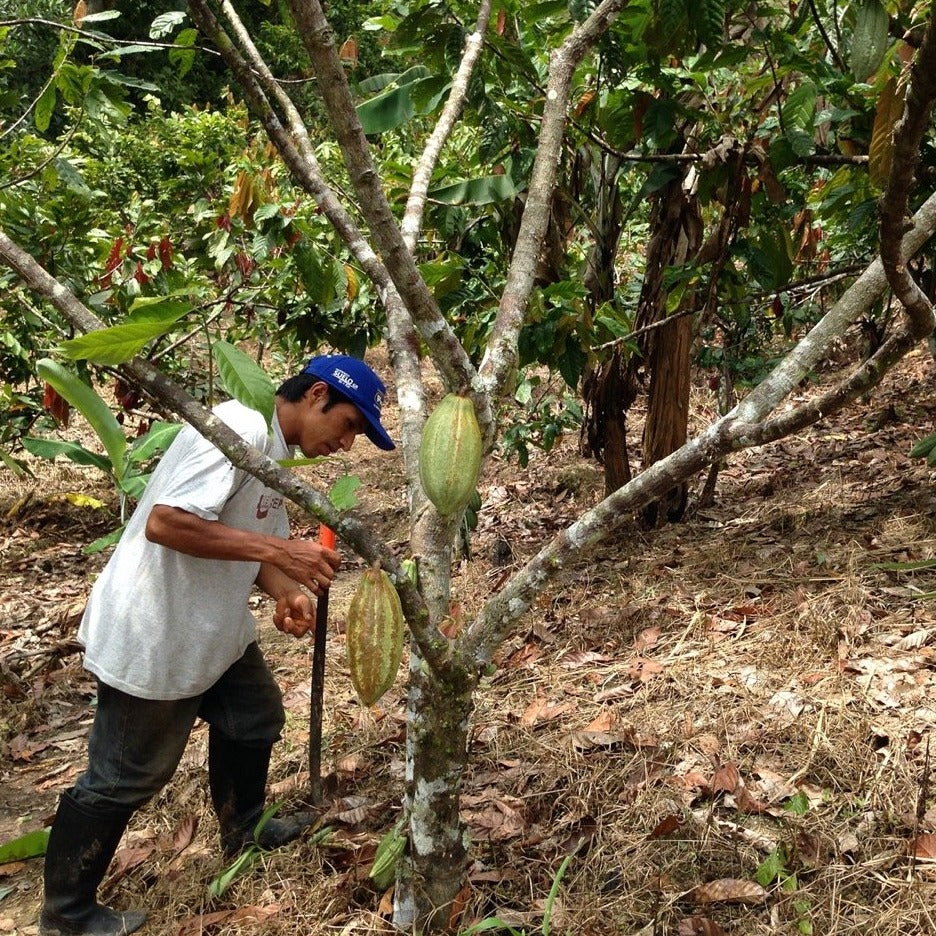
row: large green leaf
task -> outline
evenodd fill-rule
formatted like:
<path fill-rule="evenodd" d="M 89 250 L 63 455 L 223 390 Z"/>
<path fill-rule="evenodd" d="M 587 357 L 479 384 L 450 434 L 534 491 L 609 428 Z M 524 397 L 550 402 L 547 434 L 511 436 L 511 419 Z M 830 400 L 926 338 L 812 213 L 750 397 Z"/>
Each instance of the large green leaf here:
<path fill-rule="evenodd" d="M 35 456 L 52 461 L 58 456 L 63 455 L 78 464 L 96 467 L 108 474 L 112 471 L 111 461 L 105 457 L 91 451 L 77 443 L 72 442 L 32 437 L 23 437 L 21 441 L 25 449 Z"/>
<path fill-rule="evenodd" d="M 451 205 L 483 205 L 499 202 L 515 196 L 521 190 L 508 175 L 491 175 L 452 183 L 430 190 L 427 195 L 431 200 Z"/>
<path fill-rule="evenodd" d="M 72 360 L 89 360 L 102 365 L 116 366 L 133 358 L 152 340 L 168 332 L 176 322 L 191 310 L 190 303 L 173 299 L 167 299 L 162 302 L 144 307 L 128 321 L 118 325 L 93 331 L 62 343 L 58 350 Z"/>
<path fill-rule="evenodd" d="M 275 390 L 270 378 L 249 355 L 225 341 L 216 341 L 213 346 L 213 354 L 224 389 L 233 397 L 245 405 L 262 413 L 268 425 L 272 424 L 275 399 Z"/>
<path fill-rule="evenodd" d="M 97 393 L 73 373 L 51 359 L 46 358 L 37 362 L 37 371 L 40 378 L 48 383 L 86 418 L 100 439 L 110 459 L 112 470 L 118 482 L 122 477 L 125 469 L 124 458 L 127 442 L 122 429 L 115 416 Z"/>
<path fill-rule="evenodd" d="M 357 107 L 357 113 L 365 134 L 376 135 L 403 125 L 417 115 L 429 113 L 436 107 L 446 86 L 430 74 L 424 66 L 417 66 L 396 77 L 395 82 L 382 92 Z"/>

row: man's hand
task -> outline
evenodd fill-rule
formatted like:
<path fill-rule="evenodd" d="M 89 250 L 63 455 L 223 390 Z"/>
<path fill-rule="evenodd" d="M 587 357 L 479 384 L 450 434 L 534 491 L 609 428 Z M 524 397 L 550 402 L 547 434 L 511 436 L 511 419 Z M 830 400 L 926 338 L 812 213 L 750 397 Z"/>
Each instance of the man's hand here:
<path fill-rule="evenodd" d="M 296 637 L 302 637 L 315 628 L 315 615 L 313 603 L 305 593 L 297 590 L 289 592 L 278 599 L 273 617 L 273 621 L 278 630 Z"/>
<path fill-rule="evenodd" d="M 278 568 L 293 580 L 305 586 L 317 596 L 321 596 L 328 588 L 341 561 L 340 554 L 313 541 L 291 539 L 282 541 L 281 553 L 275 564 Z"/>

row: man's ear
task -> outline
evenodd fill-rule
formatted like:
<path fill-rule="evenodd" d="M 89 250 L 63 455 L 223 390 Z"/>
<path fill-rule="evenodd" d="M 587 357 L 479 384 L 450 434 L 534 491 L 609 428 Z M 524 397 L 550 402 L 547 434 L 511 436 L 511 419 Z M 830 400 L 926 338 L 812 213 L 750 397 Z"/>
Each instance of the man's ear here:
<path fill-rule="evenodd" d="M 305 401 L 310 405 L 314 405 L 320 401 L 327 399 L 328 393 L 328 385 L 322 381 L 318 381 L 308 388 L 304 396 Z"/>

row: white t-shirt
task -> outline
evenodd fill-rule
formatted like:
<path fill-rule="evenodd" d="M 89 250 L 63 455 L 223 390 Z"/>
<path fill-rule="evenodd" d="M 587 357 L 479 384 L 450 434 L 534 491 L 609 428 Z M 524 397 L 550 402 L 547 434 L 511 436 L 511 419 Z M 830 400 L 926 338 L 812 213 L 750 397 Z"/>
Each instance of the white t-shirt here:
<path fill-rule="evenodd" d="M 282 496 L 246 472 L 235 468 L 221 451 L 186 424 L 161 459 L 115 551 L 93 587 L 77 636 L 85 646 L 85 667 L 106 684 L 139 698 L 169 700 L 195 696 L 207 690 L 256 638 L 256 621 L 246 605 L 261 563 L 197 558 L 147 541 L 145 534 L 146 521 L 154 504 L 169 505 L 236 528 L 287 538 L 290 530 Z M 271 436 L 262 415 L 233 400 L 216 407 L 215 414 L 244 439 L 275 460 L 291 456 L 275 416 Z"/>

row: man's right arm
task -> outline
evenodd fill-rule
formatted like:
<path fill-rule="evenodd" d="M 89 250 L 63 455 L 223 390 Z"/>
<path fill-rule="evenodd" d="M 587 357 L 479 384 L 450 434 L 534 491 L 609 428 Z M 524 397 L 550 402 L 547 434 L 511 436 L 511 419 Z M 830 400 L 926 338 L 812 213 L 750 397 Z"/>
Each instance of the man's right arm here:
<path fill-rule="evenodd" d="M 340 560 L 339 554 L 313 541 L 282 538 L 238 529 L 217 521 L 205 519 L 183 509 L 157 503 L 148 514 L 145 535 L 150 542 L 199 558 L 238 561 L 254 561 L 275 566 L 292 579 L 319 595 L 330 584 Z"/>

